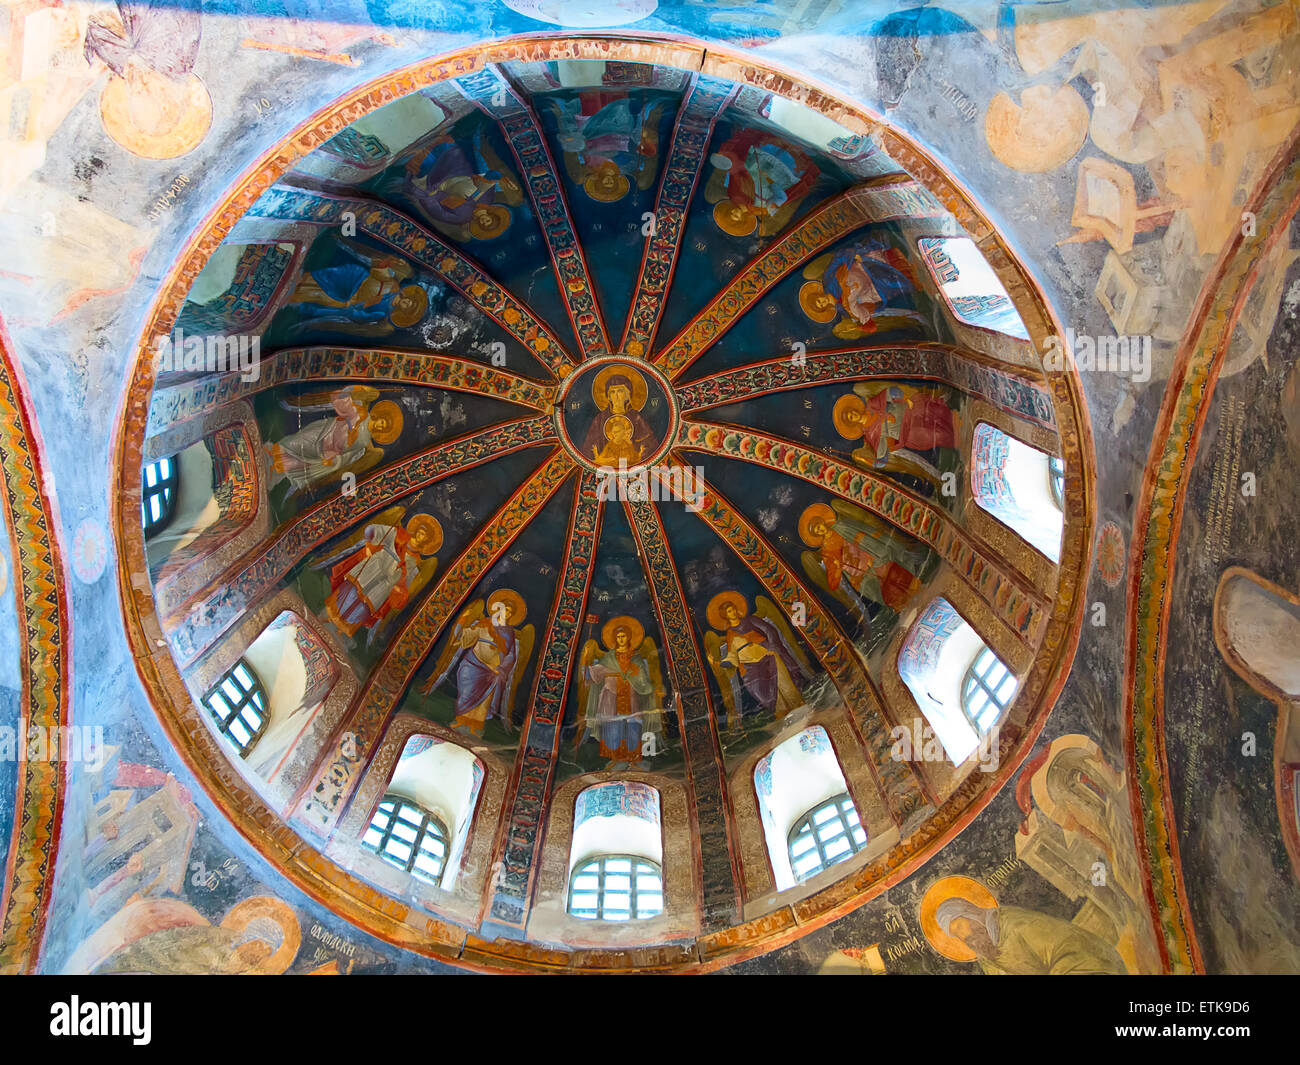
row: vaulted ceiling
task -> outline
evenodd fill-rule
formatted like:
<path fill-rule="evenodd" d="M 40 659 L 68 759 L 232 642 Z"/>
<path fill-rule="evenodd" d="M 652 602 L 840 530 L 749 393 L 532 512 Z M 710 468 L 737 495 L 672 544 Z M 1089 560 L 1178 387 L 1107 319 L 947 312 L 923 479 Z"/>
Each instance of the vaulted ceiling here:
<path fill-rule="evenodd" d="M 1084 487 L 1091 461 L 1065 374 L 1055 386 L 1032 354 L 1029 337 L 1050 331 L 1045 306 L 994 232 L 943 173 L 896 131 L 846 111 L 795 103 L 756 85 L 645 61 L 514 58 L 501 47 L 499 60 L 461 78 L 425 71 L 426 86 L 332 109 L 296 136 L 316 150 L 235 190 L 168 279 L 144 343 L 135 385 L 149 412 L 128 431 L 122 535 L 128 558 L 146 551 L 131 505 L 142 467 L 225 431 L 212 482 L 242 475 L 250 506 L 178 553 L 149 552 L 152 596 L 133 601 L 137 654 L 148 655 L 154 700 L 191 765 L 262 852 L 346 917 L 419 951 L 479 936 L 488 964 L 534 964 L 537 953 L 621 943 L 640 964 L 698 965 L 708 943 L 766 914 L 775 942 L 789 939 L 792 898 L 809 928 L 864 900 L 948 839 L 1009 778 L 1049 711 L 1079 609 L 1073 580 L 1090 534 Z M 530 918 L 555 902 L 538 883 L 555 796 L 603 779 L 643 780 L 684 793 L 695 838 L 695 916 L 647 941 L 623 929 L 572 940 Z M 495 782 L 475 816 L 481 845 L 459 902 L 419 899 L 428 924 L 392 921 L 349 857 L 347 831 L 404 737 L 418 731 L 469 747 Z M 918 610 L 942 594 L 1022 680 L 989 771 L 891 757 L 892 737 L 918 717 L 895 663 Z M 778 901 L 754 836 L 758 825 L 736 808 L 761 753 L 813 722 L 827 727 L 873 841 L 868 852 Z M 293 611 L 346 678 L 286 743 L 276 766 L 254 770 L 217 739 L 196 700 L 230 662 L 282 611 Z M 970 492 L 973 430 L 983 420 L 1065 458 L 1065 527 L 1059 567 L 976 507 Z M 644 663 L 654 691 L 639 739 L 611 738 L 590 715 L 593 661 L 615 650 L 621 630 Z M 980 326 L 942 291 L 932 246 L 972 236 L 1002 289 L 1002 330 Z M 491 700 L 447 679 L 487 611 L 514 647 Z M 193 337 L 257 337 L 257 365 L 223 370 Z M 754 633 L 774 668 L 748 677 L 729 657 L 729 635 Z M 397 569 L 356 568 L 386 544 Z"/>
<path fill-rule="evenodd" d="M 1 18 L 0 346 L 0 972 L 703 971 L 757 972 L 1256 972 L 1300 969 L 1300 717 L 1294 712 L 1300 287 L 1300 32 L 1288 0 L 949 4 L 910 1 L 454 0 L 188 4 L 28 0 Z M 636 920 L 593 920 L 571 894 L 594 855 L 657 863 Z M 444 821 L 448 873 L 435 885 L 373 841 L 397 797 Z M 1010 701 L 976 753 L 958 685 L 987 690 L 991 656 L 1012 674 Z M 795 873 L 815 810 L 846 826 L 836 865 Z M 218 717 L 217 682 L 248 686 L 239 727 Z M 786 785 L 793 765 L 816 792 Z"/>

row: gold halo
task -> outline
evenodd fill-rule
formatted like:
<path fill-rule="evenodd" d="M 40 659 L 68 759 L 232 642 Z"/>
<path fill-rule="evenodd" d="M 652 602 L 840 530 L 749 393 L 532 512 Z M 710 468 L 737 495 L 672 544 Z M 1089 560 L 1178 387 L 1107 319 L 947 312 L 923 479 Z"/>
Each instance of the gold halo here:
<path fill-rule="evenodd" d="M 400 435 L 403 427 L 403 413 L 401 407 L 395 402 L 388 399 L 372 404 L 369 411 L 371 439 L 376 443 L 382 445 L 392 444 Z M 388 422 L 389 428 L 381 431 L 376 431 L 374 423 L 376 419 Z"/>
<path fill-rule="evenodd" d="M 588 176 L 583 183 L 584 189 L 589 197 L 599 202 L 615 202 L 627 194 L 630 189 L 630 182 L 628 177 L 617 171 L 617 167 L 613 162 L 607 161 L 599 165 L 595 171 Z M 600 178 L 611 170 L 617 172 L 617 177 L 612 188 L 607 188 L 601 184 Z"/>
<path fill-rule="evenodd" d="M 499 204 L 482 205 L 473 212 L 469 226 L 470 235 L 475 239 L 484 240 L 494 239 L 505 233 L 512 221 L 512 215 L 508 208 Z M 479 218 L 480 212 L 486 213 L 492 221 L 486 223 Z"/>
<path fill-rule="evenodd" d="M 1086 140 L 1091 116 L 1087 106 L 1076 89 L 1065 83 L 1054 90 L 1048 85 L 1033 86 L 1023 91 L 1019 105 L 1006 92 L 999 92 L 990 102 L 985 121 L 985 137 L 992 154 L 1005 166 L 1023 172 L 1047 172 L 1062 166 L 1078 152 Z"/>
<path fill-rule="evenodd" d="M 864 401 L 855 393 L 849 393 L 839 398 L 834 405 L 832 413 L 832 420 L 835 428 L 840 435 L 849 440 L 860 439 L 863 435 L 863 427 L 861 423 L 854 423 L 849 421 L 846 416 L 848 411 L 852 410 L 861 417 L 865 414 L 866 408 Z"/>
<path fill-rule="evenodd" d="M 981 909 L 997 909 L 997 901 L 987 887 L 975 880 L 964 876 L 950 876 L 937 881 L 927 891 L 920 905 L 920 920 L 923 933 L 934 949 L 941 955 L 953 961 L 968 962 L 976 960 L 977 956 L 965 943 L 940 929 L 936 917 L 936 912 L 940 904 L 951 898 L 963 898 Z"/>
<path fill-rule="evenodd" d="M 495 603 L 500 602 L 507 604 L 508 614 L 506 625 L 516 625 L 522 622 L 526 615 L 526 604 L 522 597 L 515 591 L 503 588 L 497 590 L 490 594 L 487 600 L 487 613 L 490 619 L 492 613 L 492 609 Z"/>
<path fill-rule="evenodd" d="M 433 516 L 425 514 L 417 514 L 407 522 L 406 531 L 413 536 L 420 529 L 428 530 L 426 543 L 420 550 L 421 555 L 430 555 L 437 551 L 443 543 L 443 531 L 439 522 Z"/>
<path fill-rule="evenodd" d="M 644 629 L 640 622 L 629 616 L 621 615 L 612 618 L 602 627 L 601 634 L 602 642 L 608 651 L 614 649 L 614 638 L 619 628 L 627 628 L 629 635 L 629 647 L 634 650 L 639 648 L 644 638 Z"/>
<path fill-rule="evenodd" d="M 428 304 L 428 293 L 418 285 L 406 285 L 401 288 L 399 295 L 415 300 L 416 306 L 415 310 L 409 314 L 395 307 L 389 317 L 393 325 L 398 328 L 405 328 L 415 324 L 423 318 L 427 310 Z"/>
<path fill-rule="evenodd" d="M 725 198 L 714 205 L 713 216 L 716 225 L 724 232 L 733 236 L 746 236 L 753 232 L 758 223 L 757 215 Z M 739 215 L 734 214 L 739 210 Z"/>
<path fill-rule="evenodd" d="M 111 77 L 100 96 L 100 114 L 105 130 L 114 141 L 127 150 L 143 158 L 168 159 L 186 155 L 202 142 L 210 127 L 213 113 L 211 97 L 202 81 L 193 72 L 180 80 L 154 73 L 149 78 L 150 85 L 159 87 L 181 110 L 172 123 L 163 133 L 141 129 L 132 113 L 132 105 L 139 97 L 125 78 L 115 75 Z"/>
<path fill-rule="evenodd" d="M 799 304 L 804 314 L 812 321 L 823 324 L 831 321 L 837 316 L 839 309 L 837 305 L 833 303 L 829 309 L 818 309 L 813 305 L 813 300 L 826 294 L 821 281 L 811 280 L 804 283 L 799 290 Z"/>
<path fill-rule="evenodd" d="M 728 590 L 719 593 L 710 600 L 706 608 L 706 617 L 712 627 L 718 631 L 725 632 L 729 627 L 722 615 L 722 607 L 729 603 L 733 604 L 742 618 L 748 615 L 749 608 L 745 597 L 735 590 Z"/>
<path fill-rule="evenodd" d="M 632 428 L 632 423 L 626 416 L 620 415 L 616 415 L 611 417 L 606 421 L 603 432 L 606 440 L 612 441 L 611 427 L 617 422 L 626 425 L 630 435 Z"/>
<path fill-rule="evenodd" d="M 297 955 L 301 941 L 301 930 L 297 915 L 288 905 L 278 898 L 267 896 L 256 896 L 241 901 L 228 912 L 221 922 L 221 927 L 237 933 L 243 931 L 256 920 L 266 918 L 278 926 L 283 934 L 283 940 L 270 956 L 257 966 L 257 973 L 265 975 L 279 975 L 284 973 Z"/>
<path fill-rule="evenodd" d="M 621 363 L 616 363 L 606 367 L 597 373 L 592 385 L 592 397 L 600 411 L 608 409 L 609 403 L 607 392 L 608 381 L 613 377 L 622 376 L 629 381 L 632 394 L 630 404 L 631 410 L 642 410 L 648 396 L 648 387 L 644 378 L 636 369 Z"/>
<path fill-rule="evenodd" d="M 811 526 L 816 519 L 825 522 L 828 526 L 834 524 L 836 517 L 834 510 L 828 505 L 821 503 L 814 503 L 807 507 L 799 519 L 798 528 L 800 537 L 807 546 L 815 548 L 821 546 L 825 536 L 816 536 L 811 530 Z"/>

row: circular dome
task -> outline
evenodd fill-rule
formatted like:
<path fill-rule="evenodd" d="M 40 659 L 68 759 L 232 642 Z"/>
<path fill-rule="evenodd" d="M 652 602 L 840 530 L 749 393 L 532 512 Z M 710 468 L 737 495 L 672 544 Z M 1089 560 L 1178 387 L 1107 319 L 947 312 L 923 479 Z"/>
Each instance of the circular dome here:
<path fill-rule="evenodd" d="M 558 435 L 567 452 L 581 465 L 591 470 L 641 470 L 665 456 L 678 430 L 678 410 L 672 383 L 653 364 L 629 355 L 587 360 L 579 369 L 566 375 L 560 386 L 556 410 Z"/>
<path fill-rule="evenodd" d="M 1078 636 L 1081 578 L 1090 542 L 1091 449 L 1076 380 L 1037 358 L 1057 329 L 1038 290 L 963 190 L 917 146 L 878 120 L 782 74 L 679 42 L 549 37 L 505 41 L 398 72 L 330 106 L 262 157 L 211 214 L 164 283 L 141 343 L 122 439 L 116 534 L 124 569 L 124 615 L 140 669 L 165 728 L 214 801 L 276 867 L 339 914 L 392 943 L 470 967 L 709 969 L 776 947 L 856 907 L 915 869 L 965 826 L 1012 775 L 1048 715 Z"/>

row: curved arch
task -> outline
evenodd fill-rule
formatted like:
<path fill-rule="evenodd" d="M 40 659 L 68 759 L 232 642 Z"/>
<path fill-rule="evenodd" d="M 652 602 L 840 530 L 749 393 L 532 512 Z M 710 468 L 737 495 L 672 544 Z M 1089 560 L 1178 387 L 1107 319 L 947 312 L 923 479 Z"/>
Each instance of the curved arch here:
<path fill-rule="evenodd" d="M 1165 966 L 1172 972 L 1204 971 L 1184 884 L 1163 737 L 1165 660 L 1176 556 L 1190 473 L 1211 399 L 1237 321 L 1269 248 L 1285 233 L 1300 204 L 1300 131 L 1295 131 L 1281 147 L 1244 209 L 1257 218 L 1249 237 L 1242 226 L 1205 277 L 1190 324 L 1177 351 L 1157 422 L 1135 514 L 1129 562 L 1128 602 L 1132 604 L 1126 625 L 1124 703 L 1125 740 L 1129 766 L 1137 785 L 1132 802 L 1140 855 L 1148 866 L 1148 892 Z"/>
<path fill-rule="evenodd" d="M 0 973 L 35 972 L 44 938 L 62 819 L 66 764 L 57 759 L 31 760 L 26 757 L 29 729 L 60 730 L 71 724 L 68 682 L 71 630 L 57 516 L 47 490 L 39 435 L 26 393 L 26 385 L 6 327 L 0 323 L 0 475 L 5 491 L 0 491 L 0 504 L 10 544 L 14 593 L 19 613 L 19 661 L 23 663 L 18 728 L 20 754 L 13 825 L 6 849 L 5 877 L 0 889 Z M 133 515 L 139 527 L 138 501 Z"/>

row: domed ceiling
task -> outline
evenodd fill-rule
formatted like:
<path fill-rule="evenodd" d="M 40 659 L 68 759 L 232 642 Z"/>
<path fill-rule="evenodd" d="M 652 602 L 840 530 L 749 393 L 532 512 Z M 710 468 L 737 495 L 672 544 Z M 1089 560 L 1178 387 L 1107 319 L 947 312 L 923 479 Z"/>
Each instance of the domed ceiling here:
<path fill-rule="evenodd" d="M 1077 631 L 1091 463 L 1072 378 L 1040 367 L 1030 342 L 1054 331 L 1041 299 L 992 228 L 929 158 L 892 130 L 786 81 L 770 92 L 758 72 L 734 70 L 735 81 L 665 65 L 609 59 L 503 59 L 456 78 L 432 67 L 330 109 L 297 135 L 310 154 L 274 153 L 224 200 L 167 281 L 140 350 L 134 427 L 127 432 L 119 533 L 126 558 L 146 561 L 151 582 L 130 597 L 131 636 L 162 720 L 209 792 L 268 859 L 336 911 L 394 943 L 479 966 L 610 966 L 606 946 L 637 967 L 700 967 L 781 944 L 870 898 L 952 838 L 1013 773 L 1048 714 Z M 565 916 L 566 845 L 579 791 L 602 780 L 648 783 L 662 796 L 668 912 L 644 924 L 581 923 Z M 463 747 L 478 760 L 472 824 L 455 887 L 441 891 L 393 877 L 360 846 L 360 836 L 413 736 Z M 812 725 L 828 736 L 869 841 L 853 858 L 781 891 L 767 857 L 753 780 L 759 759 Z M 939 600 L 951 606 L 1018 680 L 1015 695 L 978 757 L 923 756 L 923 719 L 898 663 L 906 641 Z M 1061 549 L 1053 558 L 978 505 L 980 426 L 1064 460 Z M 230 667 L 287 624 L 301 675 L 259 673 L 266 690 L 291 680 L 305 693 L 244 758 L 204 710 L 203 696 Z M 142 470 L 167 457 L 179 468 L 181 525 L 146 540 L 138 522 Z M 635 678 L 631 703 L 603 699 L 611 670 Z M 213 364 L 213 337 L 225 338 L 242 362 Z M 917 754 L 899 757 L 899 734 L 916 735 Z"/>

